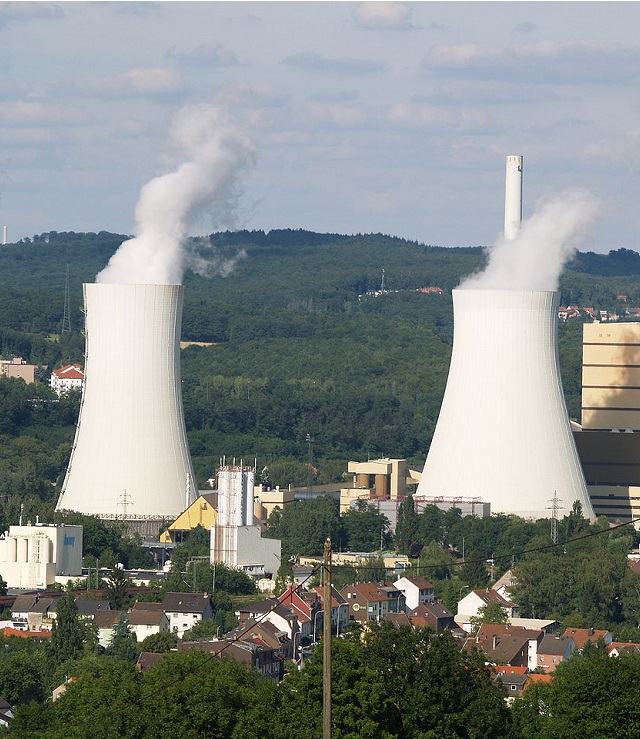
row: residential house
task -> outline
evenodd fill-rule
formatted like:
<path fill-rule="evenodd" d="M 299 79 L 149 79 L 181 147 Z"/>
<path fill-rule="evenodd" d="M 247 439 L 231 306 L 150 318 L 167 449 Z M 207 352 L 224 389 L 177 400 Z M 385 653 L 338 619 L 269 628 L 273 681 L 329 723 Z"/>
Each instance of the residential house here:
<path fill-rule="evenodd" d="M 0 726 L 10 728 L 12 721 L 14 717 L 14 710 L 12 706 L 2 697 L 0 697 Z"/>
<path fill-rule="evenodd" d="M 165 657 L 167 653 L 141 652 L 136 663 L 136 669 L 140 672 L 144 672 L 159 662 Z"/>
<path fill-rule="evenodd" d="M 300 630 L 300 638 L 307 638 L 312 639 L 321 622 L 322 607 L 321 602 L 316 591 L 310 591 L 304 590 L 300 585 L 292 584 L 278 597 L 279 602 L 293 611 L 297 618 Z"/>
<path fill-rule="evenodd" d="M 592 628 L 575 628 L 569 627 L 564 630 L 563 636 L 569 636 L 573 639 L 576 649 L 582 651 L 587 643 L 596 644 L 601 640 L 606 645 L 610 645 L 613 640 L 612 634 L 607 630 L 596 630 Z"/>
<path fill-rule="evenodd" d="M 282 603 L 276 598 L 268 598 L 261 601 L 255 602 L 241 607 L 235 614 L 239 620 L 240 627 L 243 628 L 251 621 L 262 623 L 266 621 L 271 623 L 278 629 L 284 633 L 291 642 L 299 638 L 300 630 L 300 625 L 296 614 L 293 609 Z"/>
<path fill-rule="evenodd" d="M 446 628 L 454 632 L 459 628 L 455 621 L 453 614 L 446 609 L 441 603 L 430 603 L 428 604 L 422 604 L 409 612 L 409 619 L 415 628 L 421 628 L 430 627 L 438 634 L 442 633 Z"/>
<path fill-rule="evenodd" d="M 500 595 L 497 591 L 488 588 L 484 589 L 473 590 L 458 602 L 458 612 L 456 615 L 456 622 L 466 631 L 470 632 L 472 628 L 471 619 L 478 617 L 480 609 L 492 603 L 498 604 L 506 611 L 508 618 L 518 617 L 519 613 L 519 609 L 518 605 Z"/>
<path fill-rule="evenodd" d="M 117 610 L 98 610 L 93 617 L 94 624 L 97 627 L 98 641 L 101 647 L 106 648 L 110 646 L 117 626 L 124 612 Z"/>
<path fill-rule="evenodd" d="M 141 642 L 148 636 L 169 630 L 169 620 L 167 616 L 163 611 L 155 610 L 130 610 L 126 615 L 127 622 L 130 629 L 136 636 L 137 641 Z"/>
<path fill-rule="evenodd" d="M 281 680 L 284 674 L 284 662 L 277 649 L 270 648 L 259 639 L 248 638 L 236 641 L 227 639 L 199 642 L 181 642 L 178 646 L 178 651 L 203 651 L 220 657 L 234 660 L 252 667 L 265 676 L 274 679 Z"/>
<path fill-rule="evenodd" d="M 345 599 L 338 590 L 333 587 L 331 589 L 331 613 L 332 629 L 338 635 L 346 630 L 349 620 L 349 606 Z M 317 586 L 314 590 L 319 600 L 321 608 L 324 609 L 324 590 L 322 586 Z M 322 621 L 322 617 L 318 620 Z"/>
<path fill-rule="evenodd" d="M 570 636 L 561 636 L 546 634 L 538 646 L 537 667 L 549 672 L 554 671 L 558 665 L 570 658 L 575 648 L 575 644 L 573 640 Z"/>
<path fill-rule="evenodd" d="M 407 611 L 412 611 L 420 605 L 424 605 L 428 603 L 435 603 L 435 587 L 431 582 L 420 576 L 404 576 L 397 579 L 392 585 L 403 592 L 405 597 L 405 607 Z"/>
<path fill-rule="evenodd" d="M 180 639 L 185 632 L 192 628 L 196 623 L 213 617 L 213 611 L 208 593 L 167 593 L 162 602 L 161 606 L 169 621 L 169 629 L 177 634 Z"/>
<path fill-rule="evenodd" d="M 530 676 L 527 667 L 501 666 L 497 668 L 496 681 L 504 687 L 507 693 L 506 700 L 509 705 L 513 702 L 515 698 L 521 695 Z"/>
<path fill-rule="evenodd" d="M 84 372 L 81 364 L 72 364 L 53 370 L 50 379 L 50 388 L 59 396 L 67 393 L 73 389 L 82 389 L 84 381 Z"/>
<path fill-rule="evenodd" d="M 361 623 L 366 623 L 370 621 L 382 621 L 389 612 L 399 613 L 404 612 L 406 603 L 404 593 L 393 586 L 378 583 L 366 582 L 346 586 L 339 592 L 349 606 L 349 619 Z"/>
<path fill-rule="evenodd" d="M 640 644 L 628 642 L 611 642 L 607 647 L 608 654 L 612 657 L 617 657 L 624 653 L 635 653 L 640 652 Z"/>
<path fill-rule="evenodd" d="M 491 589 L 495 591 L 503 598 L 509 602 L 511 599 L 511 589 L 517 585 L 517 581 L 511 569 L 509 569 L 492 585 Z"/>
<path fill-rule="evenodd" d="M 57 599 L 36 594 L 26 594 L 17 596 L 11 610 L 13 628 L 25 631 L 50 631 L 55 618 Z"/>
<path fill-rule="evenodd" d="M 25 360 L 20 357 L 14 356 L 9 359 L 0 358 L 0 376 L 12 378 L 19 378 L 24 379 L 25 383 L 30 384 L 35 382 L 35 365 L 28 364 Z"/>
<path fill-rule="evenodd" d="M 494 663 L 504 663 L 510 665 L 526 666 L 530 670 L 534 670 L 538 665 L 538 648 L 545 634 L 542 630 L 527 629 L 507 624 L 481 624 L 475 639 L 475 644 L 487 655 L 487 659 Z"/>

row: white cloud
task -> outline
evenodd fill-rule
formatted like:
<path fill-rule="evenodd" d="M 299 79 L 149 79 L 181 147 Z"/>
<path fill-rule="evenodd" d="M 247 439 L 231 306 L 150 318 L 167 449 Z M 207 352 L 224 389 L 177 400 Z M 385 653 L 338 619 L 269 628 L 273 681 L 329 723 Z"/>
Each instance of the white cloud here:
<path fill-rule="evenodd" d="M 181 76 L 177 71 L 166 68 L 135 68 L 124 73 L 108 76 L 79 78 L 61 83 L 55 88 L 58 92 L 74 95 L 103 98 L 119 98 L 169 96 L 182 93 L 184 89 L 184 82 Z"/>
<path fill-rule="evenodd" d="M 361 2 L 351 14 L 352 19 L 357 26 L 366 29 L 378 29 L 407 30 L 413 28 L 412 17 L 412 10 L 409 4 L 404 2 Z"/>
<path fill-rule="evenodd" d="M 389 122 L 409 130 L 416 130 L 446 133 L 477 133 L 496 129 L 496 125 L 489 114 L 479 108 L 471 108 L 451 109 L 433 105 L 396 103 L 389 109 L 388 116 Z"/>
<path fill-rule="evenodd" d="M 174 60 L 179 64 L 201 68 L 219 68 L 237 66 L 241 64 L 238 58 L 234 52 L 225 49 L 221 43 L 214 45 L 200 45 L 188 52 L 178 52 L 172 49 L 166 54 L 168 58 Z"/>
<path fill-rule="evenodd" d="M 316 101 L 309 101 L 305 106 L 305 110 L 307 117 L 315 123 L 342 129 L 347 129 L 360 128 L 368 122 L 368 115 L 365 109 L 360 106 Z"/>
<path fill-rule="evenodd" d="M 62 8 L 59 4 L 43 2 L 0 2 L 0 27 L 5 27 L 16 22 L 27 22 L 35 20 L 44 20 L 65 18 L 65 14 Z"/>
<path fill-rule="evenodd" d="M 330 72 L 360 74 L 368 74 L 383 71 L 386 66 L 381 62 L 366 59 L 346 58 L 327 58 L 320 54 L 313 52 L 300 52 L 285 58 L 282 62 L 289 66 L 296 67 L 307 70 Z"/>
<path fill-rule="evenodd" d="M 538 83 L 626 83 L 638 77 L 638 66 L 640 62 L 640 49 L 596 41 L 562 42 L 549 40 L 536 43 L 512 45 L 504 48 L 484 48 L 478 44 L 440 45 L 432 48 L 422 63 L 423 68 L 433 71 L 476 78 L 495 77 Z"/>
<path fill-rule="evenodd" d="M 61 104 L 44 101 L 19 101 L 0 104 L 0 125 L 7 126 L 40 126 L 48 128 L 64 125 L 80 125 L 91 121 L 91 116 L 83 109 L 65 104 Z"/>

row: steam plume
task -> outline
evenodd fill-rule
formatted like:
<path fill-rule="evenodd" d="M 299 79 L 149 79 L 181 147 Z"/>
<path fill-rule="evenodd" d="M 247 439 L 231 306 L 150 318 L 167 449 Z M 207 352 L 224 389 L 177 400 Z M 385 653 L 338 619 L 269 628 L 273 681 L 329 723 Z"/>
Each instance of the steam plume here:
<path fill-rule="evenodd" d="M 523 223 L 517 237 L 512 240 L 500 239 L 488 249 L 487 265 L 483 272 L 470 276 L 461 283 L 460 288 L 519 290 L 557 290 L 560 276 L 565 264 L 571 257 L 598 215 L 600 205 L 591 194 L 583 190 L 572 190 L 542 204 L 537 213 Z"/>
<path fill-rule="evenodd" d="M 229 124 L 222 109 L 214 105 L 201 104 L 184 108 L 177 117 L 172 128 L 172 141 L 185 160 L 175 171 L 156 177 L 143 186 L 135 211 L 136 225 L 133 238 L 123 242 L 106 267 L 96 277 L 96 282 L 154 284 L 180 284 L 191 255 L 185 250 L 190 228 L 205 215 L 209 216 L 212 229 L 233 228 L 235 224 L 234 214 L 239 194 L 239 183 L 242 175 L 255 161 L 255 152 L 245 135 Z"/>

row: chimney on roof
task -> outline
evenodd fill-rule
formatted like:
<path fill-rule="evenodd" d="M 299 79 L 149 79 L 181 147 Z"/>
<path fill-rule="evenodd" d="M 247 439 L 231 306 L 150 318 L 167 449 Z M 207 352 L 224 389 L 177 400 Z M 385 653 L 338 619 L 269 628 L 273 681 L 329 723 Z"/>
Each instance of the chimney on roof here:
<path fill-rule="evenodd" d="M 492 649 L 495 650 L 497 646 L 498 641 L 497 639 L 497 635 L 495 634 L 493 634 L 492 639 Z"/>

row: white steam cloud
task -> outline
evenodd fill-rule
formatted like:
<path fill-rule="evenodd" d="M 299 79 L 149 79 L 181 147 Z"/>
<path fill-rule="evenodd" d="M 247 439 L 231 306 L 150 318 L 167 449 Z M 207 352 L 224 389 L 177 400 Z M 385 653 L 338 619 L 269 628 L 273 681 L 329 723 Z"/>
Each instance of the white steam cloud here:
<path fill-rule="evenodd" d="M 187 247 L 190 229 L 206 215 L 212 230 L 234 227 L 242 175 L 255 163 L 256 154 L 247 136 L 230 123 L 222 107 L 210 104 L 201 104 L 184 108 L 178 115 L 172 127 L 172 142 L 185 160 L 175 171 L 156 177 L 143 186 L 135 211 L 135 237 L 124 242 L 96 278 L 96 282 L 152 284 L 181 284 L 185 268 L 193 266 L 201 273 L 215 271 L 215 260 L 206 266 L 206 260 L 191 254 Z M 229 273 L 229 264 L 224 262 L 218 271 Z"/>
<path fill-rule="evenodd" d="M 465 289 L 530 290 L 552 291 L 557 290 L 560 276 L 565 264 L 571 257 L 599 214 L 600 206 L 594 196 L 583 190 L 572 190 L 563 193 L 541 204 L 538 211 L 529 219 L 523 222 L 517 237 L 511 241 L 501 237 L 488 251 L 487 265 L 483 272 L 472 275 L 464 280 L 459 287 Z"/>

